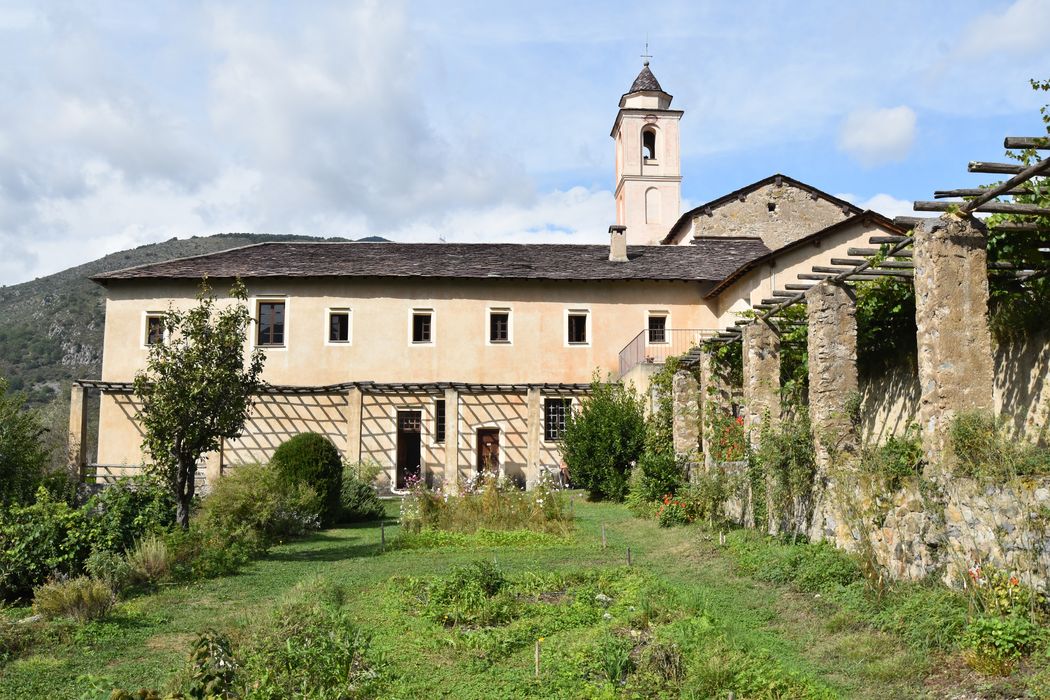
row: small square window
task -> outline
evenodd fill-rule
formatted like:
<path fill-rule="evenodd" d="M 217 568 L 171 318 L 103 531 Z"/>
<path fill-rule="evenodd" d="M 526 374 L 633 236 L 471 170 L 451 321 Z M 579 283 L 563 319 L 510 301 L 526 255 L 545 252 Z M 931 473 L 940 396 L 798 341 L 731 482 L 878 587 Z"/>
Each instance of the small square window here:
<path fill-rule="evenodd" d="M 257 345 L 262 346 L 284 346 L 285 318 L 285 302 L 259 302 L 258 307 L 258 328 Z"/>
<path fill-rule="evenodd" d="M 446 439 L 446 404 L 444 399 L 437 399 L 435 402 L 435 419 L 434 434 L 436 443 L 444 443 Z"/>
<path fill-rule="evenodd" d="M 328 340 L 332 343 L 344 343 L 349 342 L 350 318 L 349 311 L 343 310 L 334 310 L 329 313 L 329 321 Z"/>
<path fill-rule="evenodd" d="M 662 344 L 667 342 L 667 330 L 666 325 L 668 317 L 660 315 L 653 315 L 648 317 L 648 340 L 650 344 Z"/>
<path fill-rule="evenodd" d="M 569 313 L 568 318 L 568 342 L 571 344 L 585 344 L 588 342 L 587 333 L 587 314 L 583 313 Z"/>
<path fill-rule="evenodd" d="M 572 402 L 572 398 L 546 398 L 544 402 L 544 441 L 555 442 L 561 439 L 564 435 L 567 417 L 570 411 Z"/>
<path fill-rule="evenodd" d="M 414 312 L 412 319 L 412 343 L 428 343 L 432 342 L 432 314 L 428 312 Z"/>
<path fill-rule="evenodd" d="M 491 311 L 489 318 L 489 337 L 490 343 L 510 343 L 510 313 L 506 311 Z"/>
<path fill-rule="evenodd" d="M 146 318 L 145 345 L 155 345 L 163 342 L 165 333 L 164 316 L 159 314 L 149 314 Z"/>

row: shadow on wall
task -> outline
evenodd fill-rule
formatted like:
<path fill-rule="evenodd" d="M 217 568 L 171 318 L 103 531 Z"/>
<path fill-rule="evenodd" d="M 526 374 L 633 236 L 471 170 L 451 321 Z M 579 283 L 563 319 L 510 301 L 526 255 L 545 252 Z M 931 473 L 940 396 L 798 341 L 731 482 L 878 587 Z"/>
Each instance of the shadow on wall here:
<path fill-rule="evenodd" d="M 996 347 L 994 360 L 996 369 L 995 385 L 996 403 L 1002 416 L 1006 417 L 1006 428 L 1014 438 L 1022 436 L 1043 445 L 1047 445 L 1047 377 L 1050 370 L 1050 333 L 1045 331 L 1026 338 Z"/>
<path fill-rule="evenodd" d="M 1050 331 L 999 345 L 994 352 L 995 376 L 995 405 L 1011 437 L 1024 438 L 1046 446 L 1048 437 L 1048 398 L 1047 378 L 1050 373 Z M 902 434 L 911 423 L 916 422 L 920 396 L 920 386 L 916 369 L 911 363 L 892 367 L 879 375 L 860 378 L 862 438 L 869 444 L 882 444 L 889 436 Z"/>
<path fill-rule="evenodd" d="M 860 379 L 861 406 L 861 436 L 866 444 L 881 444 L 890 436 L 903 434 L 909 425 L 916 421 L 920 397 L 920 387 L 914 361 L 892 367 L 880 374 Z"/>

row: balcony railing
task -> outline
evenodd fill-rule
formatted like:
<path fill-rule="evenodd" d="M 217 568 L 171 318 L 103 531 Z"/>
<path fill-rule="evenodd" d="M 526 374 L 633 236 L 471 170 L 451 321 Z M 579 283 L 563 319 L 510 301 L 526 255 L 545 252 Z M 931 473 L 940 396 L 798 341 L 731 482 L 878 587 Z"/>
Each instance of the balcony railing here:
<path fill-rule="evenodd" d="M 637 365 L 645 363 L 654 364 L 663 364 L 668 358 L 684 354 L 704 340 L 716 337 L 719 331 L 711 329 L 646 329 L 636 336 L 619 352 L 619 368 L 621 377 Z"/>

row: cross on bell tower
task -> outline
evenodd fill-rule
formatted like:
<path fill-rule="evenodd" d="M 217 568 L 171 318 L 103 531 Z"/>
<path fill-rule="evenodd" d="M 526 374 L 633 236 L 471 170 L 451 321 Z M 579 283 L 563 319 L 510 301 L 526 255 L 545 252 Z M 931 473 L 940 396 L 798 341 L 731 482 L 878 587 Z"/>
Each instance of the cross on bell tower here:
<path fill-rule="evenodd" d="M 679 216 L 681 203 L 681 185 L 679 123 L 684 111 L 669 109 L 673 97 L 664 91 L 648 66 L 650 56 L 646 40 L 642 69 L 628 91 L 620 99 L 619 110 L 611 132 L 616 144 L 616 191 L 617 223 L 626 226 L 628 243 L 634 245 L 659 243 Z"/>

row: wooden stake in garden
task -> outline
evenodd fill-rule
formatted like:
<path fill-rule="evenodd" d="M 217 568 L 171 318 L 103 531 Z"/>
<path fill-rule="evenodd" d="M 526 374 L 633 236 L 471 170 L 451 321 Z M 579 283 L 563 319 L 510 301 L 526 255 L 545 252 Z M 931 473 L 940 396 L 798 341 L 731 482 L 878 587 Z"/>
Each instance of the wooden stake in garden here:
<path fill-rule="evenodd" d="M 626 552 L 626 562 L 627 566 L 631 566 L 631 551 L 630 547 L 627 547 Z"/>
<path fill-rule="evenodd" d="M 380 524 L 381 528 L 381 551 L 385 551 L 385 545 L 386 541 L 385 534 L 385 522 L 381 520 Z"/>
<path fill-rule="evenodd" d="M 536 641 L 535 646 L 534 658 L 535 662 L 535 677 L 539 678 L 540 674 L 541 644 L 542 637 Z"/>
<path fill-rule="evenodd" d="M 601 545 L 603 550 L 605 550 L 607 546 L 606 526 L 603 522 L 601 530 Z"/>

